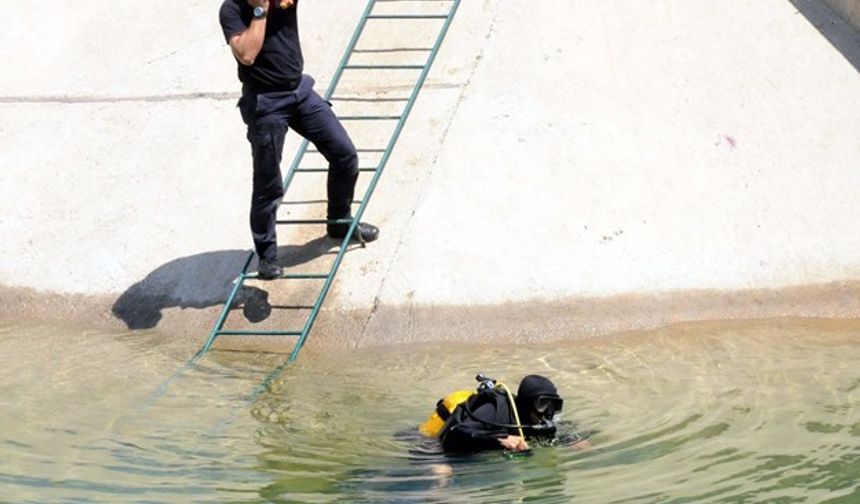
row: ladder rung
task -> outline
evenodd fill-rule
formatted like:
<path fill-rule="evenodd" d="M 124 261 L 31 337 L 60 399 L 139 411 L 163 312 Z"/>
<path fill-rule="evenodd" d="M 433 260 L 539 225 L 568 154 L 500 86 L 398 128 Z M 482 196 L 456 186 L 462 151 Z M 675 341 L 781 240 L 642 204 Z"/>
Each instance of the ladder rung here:
<path fill-rule="evenodd" d="M 302 336 L 302 331 L 284 331 L 252 330 L 222 330 L 217 332 L 218 335 L 227 336 Z"/>
<path fill-rule="evenodd" d="M 373 15 L 368 15 L 366 19 L 446 19 L 450 16 L 442 14 L 435 15 L 402 15 L 377 14 Z"/>
<path fill-rule="evenodd" d="M 302 205 L 307 205 L 320 204 L 327 203 L 328 199 L 310 199 L 308 200 L 282 200 L 280 204 L 283 206 Z"/>
<path fill-rule="evenodd" d="M 327 168 L 298 168 L 294 171 L 299 172 L 312 172 L 316 173 L 321 172 L 327 172 L 330 170 Z M 375 167 L 368 167 L 366 168 L 359 168 L 358 171 L 361 172 L 373 172 L 378 169 Z"/>
<path fill-rule="evenodd" d="M 276 278 L 281 279 L 324 279 L 328 278 L 328 274 L 321 274 L 314 273 L 310 274 L 285 274 Z M 257 279 L 259 274 L 255 272 L 248 274 L 244 275 L 244 279 Z"/>
<path fill-rule="evenodd" d="M 353 64 L 348 65 L 344 65 L 344 69 L 367 70 L 422 70 L 426 67 L 423 65 L 373 65 Z"/>
<path fill-rule="evenodd" d="M 356 149 L 357 154 L 358 153 L 382 153 L 386 152 L 386 149 Z M 312 153 L 319 154 L 320 152 L 316 149 L 307 149 L 306 153 Z"/>
<path fill-rule="evenodd" d="M 290 200 L 292 201 L 281 200 L 281 205 L 287 206 L 298 205 L 318 205 L 324 203 L 328 203 L 328 200 Z M 361 205 L 361 200 L 352 200 L 352 205 Z"/>
<path fill-rule="evenodd" d="M 352 51 L 353 53 L 364 54 L 395 53 L 404 52 L 428 52 L 433 51 L 433 47 L 392 47 L 388 48 L 377 48 L 359 49 L 355 49 Z"/>
<path fill-rule="evenodd" d="M 306 219 L 284 220 L 277 220 L 276 223 L 280 225 L 297 224 L 351 224 L 354 220 L 350 218 L 351 219 Z"/>
<path fill-rule="evenodd" d="M 376 120 L 400 120 L 401 116 L 396 116 L 338 116 L 338 119 L 342 120 L 369 120 L 367 121 Z"/>
<path fill-rule="evenodd" d="M 322 204 L 327 203 L 328 200 L 324 199 L 320 199 L 318 200 L 289 200 L 291 201 L 283 200 L 281 201 L 281 205 L 286 206 L 294 206 L 307 205 Z M 355 199 L 351 202 L 355 205 L 362 205 L 362 200 L 358 199 Z"/>
<path fill-rule="evenodd" d="M 410 98 L 406 97 L 398 98 L 400 97 L 390 98 L 369 98 L 347 97 L 333 97 L 328 99 L 331 101 L 335 101 L 354 102 L 367 103 L 408 102 Z"/>

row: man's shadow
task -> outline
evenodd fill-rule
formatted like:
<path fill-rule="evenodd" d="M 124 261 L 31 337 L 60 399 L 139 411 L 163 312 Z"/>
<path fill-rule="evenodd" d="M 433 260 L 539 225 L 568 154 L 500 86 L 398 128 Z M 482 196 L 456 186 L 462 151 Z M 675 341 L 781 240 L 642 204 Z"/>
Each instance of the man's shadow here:
<path fill-rule="evenodd" d="M 124 321 L 128 328 L 134 330 L 155 328 L 162 317 L 162 310 L 173 307 L 186 308 L 205 308 L 225 303 L 235 280 L 249 255 L 248 250 L 225 250 L 194 255 L 173 260 L 159 267 L 124 291 L 112 306 L 112 315 Z M 279 264 L 288 268 L 309 262 L 330 252 L 338 244 L 324 235 L 302 245 L 279 247 Z M 268 317 L 271 311 L 268 301 L 268 292 L 259 288 L 245 285 L 237 295 L 234 306 L 242 306 L 245 318 L 252 322 L 258 322 Z M 254 271 L 257 261 L 254 257 L 248 271 Z"/>

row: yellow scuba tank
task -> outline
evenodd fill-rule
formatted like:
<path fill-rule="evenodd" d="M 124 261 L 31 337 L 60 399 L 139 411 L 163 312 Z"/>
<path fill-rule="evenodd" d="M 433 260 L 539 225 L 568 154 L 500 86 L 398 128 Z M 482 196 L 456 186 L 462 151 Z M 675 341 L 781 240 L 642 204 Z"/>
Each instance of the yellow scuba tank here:
<path fill-rule="evenodd" d="M 437 402 L 436 410 L 431 414 L 425 422 L 419 425 L 419 431 L 424 435 L 428 437 L 437 437 L 441 432 L 447 419 L 457 406 L 470 398 L 476 392 L 468 390 L 460 390 L 451 393 L 447 396 Z"/>

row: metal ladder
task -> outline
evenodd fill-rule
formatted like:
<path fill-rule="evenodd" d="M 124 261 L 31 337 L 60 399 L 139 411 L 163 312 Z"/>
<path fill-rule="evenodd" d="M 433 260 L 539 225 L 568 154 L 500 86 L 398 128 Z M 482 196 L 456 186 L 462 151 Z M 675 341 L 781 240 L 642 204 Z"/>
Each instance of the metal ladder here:
<path fill-rule="evenodd" d="M 389 70 L 420 71 L 408 97 L 400 98 L 363 98 L 356 101 L 369 103 L 378 102 L 405 102 L 402 113 L 383 115 L 349 115 L 339 116 L 340 121 L 397 121 L 385 148 L 357 148 L 359 154 L 381 154 L 378 164 L 371 167 L 360 167 L 360 172 L 372 172 L 373 176 L 352 218 L 335 220 L 317 219 L 278 220 L 277 225 L 348 224 L 349 229 L 340 246 L 330 270 L 324 273 L 302 274 L 285 274 L 277 280 L 317 280 L 323 282 L 302 328 L 291 330 L 236 330 L 224 328 L 237 297 L 246 280 L 258 278 L 256 273 L 247 272 L 256 252 L 250 252 L 239 275 L 235 281 L 218 319 L 203 346 L 182 369 L 162 385 L 158 395 L 162 394 L 171 380 L 206 355 L 220 336 L 259 336 L 292 337 L 297 338 L 288 359 L 270 373 L 248 398 L 253 400 L 266 390 L 272 382 L 280 376 L 289 363 L 294 362 L 305 343 L 333 282 L 354 233 L 396 144 L 456 13 L 461 0 L 369 0 L 324 97 L 329 103 L 348 99 L 336 94 L 344 72 L 362 71 L 383 72 Z M 412 21 L 431 22 L 436 19 L 442 24 L 431 47 L 359 49 L 366 26 L 376 20 L 397 20 L 398 24 Z M 423 64 L 368 64 L 351 62 L 356 53 L 368 54 L 379 53 L 397 54 L 399 52 L 428 53 Z M 309 149 L 309 141 L 303 140 L 284 179 L 285 198 L 296 175 L 301 173 L 326 172 L 325 168 L 302 168 L 302 162 L 308 153 L 319 153 L 314 149 Z M 394 3 L 425 8 L 431 3 L 445 9 L 444 13 L 377 13 L 377 5 Z"/>

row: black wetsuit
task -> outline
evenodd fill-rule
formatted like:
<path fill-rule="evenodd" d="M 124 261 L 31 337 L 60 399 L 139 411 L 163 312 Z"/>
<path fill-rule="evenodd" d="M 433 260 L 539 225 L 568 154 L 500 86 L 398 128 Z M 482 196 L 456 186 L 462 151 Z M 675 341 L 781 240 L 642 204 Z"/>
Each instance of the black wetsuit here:
<path fill-rule="evenodd" d="M 475 395 L 455 409 L 447 420 L 439 438 L 446 453 L 469 453 L 503 448 L 498 440 L 511 435 L 520 435 L 505 391 L 496 389 Z M 553 438 L 555 434 L 555 428 L 548 424 L 540 431 L 524 426 L 525 437 Z M 528 423 L 528 419 L 520 417 L 520 421 Z M 520 412 L 522 416 L 527 412 Z"/>

